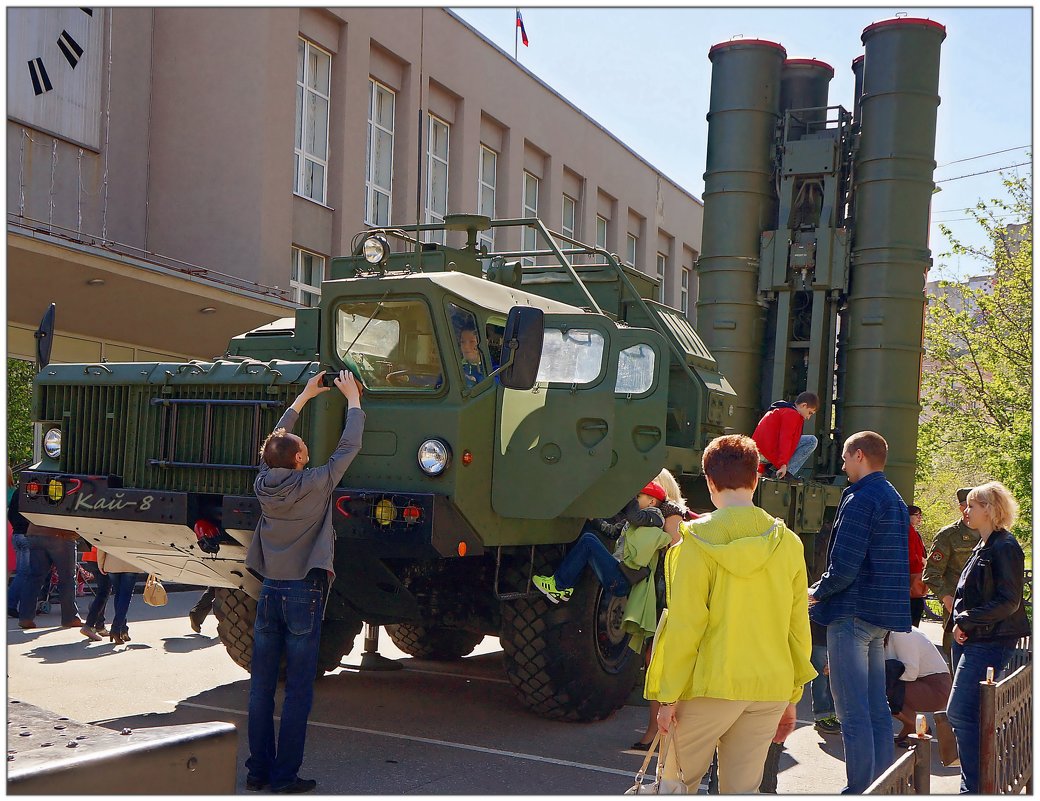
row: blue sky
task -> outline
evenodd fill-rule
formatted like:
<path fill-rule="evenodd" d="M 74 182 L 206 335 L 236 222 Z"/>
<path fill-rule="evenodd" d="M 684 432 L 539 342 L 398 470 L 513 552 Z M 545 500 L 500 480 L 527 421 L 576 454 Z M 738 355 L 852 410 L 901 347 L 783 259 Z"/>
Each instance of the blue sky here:
<path fill-rule="evenodd" d="M 980 200 L 1003 195 L 998 171 L 964 178 L 959 177 L 1032 160 L 1032 10 L 1028 8 L 818 8 L 564 8 L 520 7 L 531 46 L 519 48 L 519 62 L 687 190 L 702 196 L 710 74 L 709 47 L 738 35 L 781 42 L 792 58 L 818 58 L 834 66 L 836 74 L 830 85 L 830 103 L 851 108 L 853 89 L 851 61 L 863 52 L 860 35 L 865 26 L 900 13 L 937 20 L 948 28 L 941 55 L 935 177 L 942 191 L 933 197 L 933 220 L 930 245 L 936 265 L 930 277 L 956 278 L 982 271 L 983 265 L 963 257 L 940 257 L 950 246 L 937 228 L 941 220 L 968 243 L 983 244 L 978 227 L 963 211 Z M 511 55 L 514 47 L 514 7 L 502 8 L 451 8 L 455 13 Z M 1030 166 L 1010 170 L 1029 175 Z M 973 157 L 1004 150 L 1010 151 L 980 158 Z"/>

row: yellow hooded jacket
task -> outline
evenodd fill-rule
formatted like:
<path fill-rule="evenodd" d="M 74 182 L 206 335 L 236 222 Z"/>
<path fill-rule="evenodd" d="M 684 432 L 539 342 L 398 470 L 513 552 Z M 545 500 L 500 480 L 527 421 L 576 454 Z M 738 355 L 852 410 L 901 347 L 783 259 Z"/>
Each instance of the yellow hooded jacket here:
<path fill-rule="evenodd" d="M 683 540 L 666 555 L 667 621 L 656 641 L 645 684 L 645 698 L 666 703 L 698 697 L 754 701 L 799 701 L 803 686 L 817 675 L 810 662 L 811 646 L 807 598 L 807 577 L 801 540 L 781 522 L 757 507 L 728 507 L 683 525 Z"/>

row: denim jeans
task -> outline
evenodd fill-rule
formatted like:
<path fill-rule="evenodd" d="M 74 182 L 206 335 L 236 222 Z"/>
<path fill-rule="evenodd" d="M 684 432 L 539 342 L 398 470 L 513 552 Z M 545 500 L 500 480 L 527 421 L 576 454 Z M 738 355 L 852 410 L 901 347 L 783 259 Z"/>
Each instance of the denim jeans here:
<path fill-rule="evenodd" d="M 15 552 L 15 573 L 8 587 L 8 610 L 17 616 L 20 599 L 21 589 L 30 578 L 30 556 L 28 539 L 24 533 L 14 533 L 12 537 L 12 542 Z"/>
<path fill-rule="evenodd" d="M 114 612 L 112 624 L 110 630 L 112 634 L 128 634 L 127 616 L 135 585 L 139 574 L 135 573 L 110 573 L 112 589 L 114 596 Z"/>
<path fill-rule="evenodd" d="M 819 675 L 811 681 L 811 695 L 814 720 L 818 721 L 835 716 L 835 709 L 830 684 L 830 677 L 824 674 L 824 668 L 828 657 L 827 644 L 822 645 L 812 645 L 810 662 Z"/>
<path fill-rule="evenodd" d="M 947 709 L 947 715 L 956 737 L 961 767 L 961 793 L 980 793 L 980 717 L 979 713 L 980 693 L 980 682 L 986 679 L 986 667 L 993 667 L 998 675 L 1010 656 L 1012 649 L 999 644 L 973 643 L 969 641 L 962 646 L 955 642 L 952 645 L 952 657 L 954 668 L 953 684 Z"/>
<path fill-rule="evenodd" d="M 250 755 L 246 763 L 249 779 L 270 782 L 272 790 L 292 784 L 296 780 L 303 758 L 307 721 L 312 704 L 327 581 L 326 571 L 315 568 L 302 580 L 284 580 L 265 579 L 258 602 L 254 632 L 249 702 L 248 731 Z M 273 716 L 276 687 L 283 653 L 286 659 L 286 676 L 280 728 L 276 747 Z"/>
<path fill-rule="evenodd" d="M 69 624 L 78 618 L 79 614 L 75 598 L 75 573 L 76 553 L 75 542 L 54 535 L 42 534 L 28 534 L 30 574 L 20 588 L 19 619 L 25 621 L 32 621 L 35 617 L 37 601 L 45 581 L 49 579 L 49 572 L 52 564 L 56 566 L 59 578 L 58 584 L 62 625 Z"/>
<path fill-rule="evenodd" d="M 894 762 L 894 743 L 892 718 L 886 695 L 884 641 L 887 630 L 858 618 L 850 616 L 837 619 L 827 626 L 828 651 L 831 686 L 836 712 L 842 727 L 847 783 L 843 793 L 861 793 Z"/>
<path fill-rule="evenodd" d="M 106 605 L 112 590 L 112 575 L 97 570 L 94 599 L 89 608 L 85 622 L 88 627 L 96 629 L 102 628 L 104 624 L 104 614 Z"/>
<path fill-rule="evenodd" d="M 596 534 L 584 531 L 556 570 L 554 577 L 558 589 L 565 589 L 574 587 L 578 581 L 585 566 L 590 565 L 602 586 L 614 596 L 627 596 L 631 589 L 617 562 Z"/>
<path fill-rule="evenodd" d="M 816 449 L 818 445 L 818 439 L 813 435 L 802 435 L 794 452 L 788 462 L 788 475 L 794 476 L 804 465 L 810 456 Z"/>

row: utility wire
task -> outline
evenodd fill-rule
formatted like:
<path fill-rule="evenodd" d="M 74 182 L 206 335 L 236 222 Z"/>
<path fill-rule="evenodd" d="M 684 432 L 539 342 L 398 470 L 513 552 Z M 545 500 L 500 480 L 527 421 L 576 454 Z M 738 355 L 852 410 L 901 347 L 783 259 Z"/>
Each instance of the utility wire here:
<path fill-rule="evenodd" d="M 1023 162 L 1002 167 L 954 177 L 936 181 L 935 183 L 940 183 L 949 182 L 975 176 L 996 172 L 1021 166 L 1032 165 L 1031 161 L 1027 162 Z"/>
<path fill-rule="evenodd" d="M 937 166 L 937 170 L 946 166 L 978 159 L 993 155 L 1000 154 L 1030 147 L 1030 145 L 1026 145 L 992 152 L 955 160 Z"/>

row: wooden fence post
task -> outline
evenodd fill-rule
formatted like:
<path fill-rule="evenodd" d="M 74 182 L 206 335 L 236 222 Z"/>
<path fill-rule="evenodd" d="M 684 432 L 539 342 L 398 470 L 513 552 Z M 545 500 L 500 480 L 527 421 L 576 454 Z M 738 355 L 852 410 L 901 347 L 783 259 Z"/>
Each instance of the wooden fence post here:
<path fill-rule="evenodd" d="M 979 773 L 979 793 L 985 795 L 996 795 L 996 769 L 997 765 L 996 744 L 996 684 L 994 680 L 994 671 L 992 667 L 987 669 L 987 679 L 980 682 L 979 741 L 980 750 Z"/>

